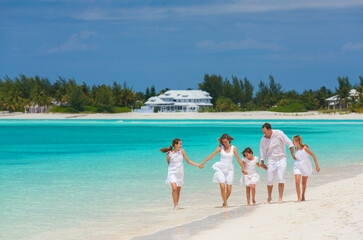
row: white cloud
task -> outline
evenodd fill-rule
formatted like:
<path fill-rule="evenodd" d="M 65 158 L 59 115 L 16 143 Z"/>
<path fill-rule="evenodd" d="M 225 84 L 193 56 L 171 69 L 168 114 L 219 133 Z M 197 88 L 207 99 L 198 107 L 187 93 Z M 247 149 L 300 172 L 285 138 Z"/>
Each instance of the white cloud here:
<path fill-rule="evenodd" d="M 68 41 L 55 47 L 51 48 L 46 51 L 47 53 L 66 52 L 84 51 L 95 50 L 99 47 L 98 46 L 94 44 L 89 44 L 85 42 L 87 40 L 92 37 L 96 35 L 96 32 L 90 31 L 82 31 L 82 32 L 74 34 L 68 39 Z"/>
<path fill-rule="evenodd" d="M 108 12 L 108 11 L 98 8 L 90 8 L 80 13 L 78 13 L 72 16 L 73 18 L 78 19 L 91 21 L 96 20 L 109 20 L 112 18 L 108 16 L 110 15 Z"/>
<path fill-rule="evenodd" d="M 347 42 L 349 43 L 344 44 L 342 48 L 343 51 L 357 51 L 363 49 L 363 42 L 359 42 L 355 43 L 351 42 Z"/>
<path fill-rule="evenodd" d="M 90 8 L 86 9 L 82 12 L 78 12 L 72 15 L 72 18 L 84 20 L 131 20 L 154 19 L 158 19 L 168 17 L 180 17 L 203 16 L 207 16 L 229 14 L 237 14 L 263 12 L 276 11 L 285 11 L 299 9 L 311 9 L 334 8 L 345 8 L 363 5 L 363 0 L 318 0 L 320 1 L 312 0 L 299 1 L 283 0 L 247 0 L 245 1 L 231 1 L 208 4 L 194 5 L 156 7 L 148 6 L 127 7 L 119 8 L 110 8 L 106 10 L 99 8 Z"/>
<path fill-rule="evenodd" d="M 226 51 L 241 50 L 263 50 L 276 51 L 287 50 L 282 46 L 276 43 L 262 42 L 257 41 L 253 39 L 245 39 L 247 40 L 239 41 L 226 41 L 220 42 L 218 43 L 213 40 L 206 40 L 199 42 L 196 43 L 196 47 L 202 49 L 220 52 Z"/>

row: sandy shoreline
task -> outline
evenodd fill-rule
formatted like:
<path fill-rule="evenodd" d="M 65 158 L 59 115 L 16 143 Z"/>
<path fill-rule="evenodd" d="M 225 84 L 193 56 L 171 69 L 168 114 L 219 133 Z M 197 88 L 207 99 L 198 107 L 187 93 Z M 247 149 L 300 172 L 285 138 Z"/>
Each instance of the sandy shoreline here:
<path fill-rule="evenodd" d="M 296 203 L 296 194 L 290 194 L 284 198 L 284 204 L 280 205 L 275 203 L 270 205 L 262 204 L 251 212 L 237 218 L 225 221 L 220 225 L 213 229 L 201 232 L 189 239 L 193 240 L 216 239 L 242 239 L 247 237 L 249 239 L 351 239 L 363 239 L 363 217 L 361 214 L 363 211 L 363 192 L 360 184 L 363 180 L 363 172 L 353 177 L 328 183 L 321 186 L 312 187 L 308 189 L 310 198 L 307 202 Z"/>
<path fill-rule="evenodd" d="M 319 174 L 315 174 L 309 179 L 306 197 L 307 202 L 296 203 L 296 195 L 293 176 L 287 173 L 287 184 L 285 185 L 284 204 L 280 205 L 276 203 L 277 189 L 273 190 L 273 201 L 271 205 L 263 204 L 266 198 L 265 179 L 259 184 L 256 194 L 257 206 L 246 207 L 244 193 L 239 198 L 238 202 L 234 201 L 231 208 L 215 215 L 211 215 L 204 219 L 177 226 L 151 234 L 131 238 L 135 240 L 176 239 L 208 240 L 217 239 L 296 239 L 363 239 L 363 217 L 361 213 L 363 209 L 362 201 L 363 195 L 360 185 L 363 179 L 363 163 L 345 165 L 323 168 Z M 242 192 L 234 187 L 234 196 Z"/>
<path fill-rule="evenodd" d="M 300 113 L 281 113 L 265 111 L 255 111 L 251 112 L 233 112 L 211 113 L 184 113 L 180 112 L 172 113 L 125 113 L 111 114 L 107 113 L 101 114 L 69 114 L 53 113 L 31 114 L 16 113 L 10 114 L 0 114 L 0 119 L 156 119 L 154 120 L 163 119 L 217 119 L 215 120 L 222 119 L 239 120 L 248 119 L 272 119 L 270 120 L 277 119 L 306 120 L 310 119 L 323 120 L 363 120 L 363 114 L 352 113 L 346 114 L 335 113 L 327 114 L 323 114 L 315 111 Z"/>

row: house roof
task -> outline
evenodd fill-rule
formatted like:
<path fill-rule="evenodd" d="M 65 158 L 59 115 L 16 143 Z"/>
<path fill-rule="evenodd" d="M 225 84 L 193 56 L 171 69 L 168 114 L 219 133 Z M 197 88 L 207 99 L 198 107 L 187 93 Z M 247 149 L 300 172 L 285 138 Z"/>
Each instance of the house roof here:
<path fill-rule="evenodd" d="M 156 96 L 152 97 L 150 97 L 147 102 L 144 103 L 146 104 L 171 104 L 169 103 L 168 103 Z"/>
<path fill-rule="evenodd" d="M 170 90 L 159 96 L 159 98 L 164 99 L 168 98 L 179 99 L 212 99 L 208 92 L 200 90 Z"/>
<path fill-rule="evenodd" d="M 351 97 L 355 97 L 359 96 L 359 91 L 358 93 L 356 89 L 351 89 L 349 92 L 349 96 Z M 335 95 L 326 99 L 328 101 L 340 101 L 340 99 L 339 95 Z"/>

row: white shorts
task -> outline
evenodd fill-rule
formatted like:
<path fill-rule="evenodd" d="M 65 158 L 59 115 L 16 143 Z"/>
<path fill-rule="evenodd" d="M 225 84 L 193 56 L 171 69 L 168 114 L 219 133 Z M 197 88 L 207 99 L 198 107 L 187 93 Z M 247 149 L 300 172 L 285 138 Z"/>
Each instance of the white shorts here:
<path fill-rule="evenodd" d="M 251 175 L 243 175 L 240 180 L 241 184 L 242 184 L 247 187 L 251 186 L 251 184 L 256 184 L 258 181 L 259 183 L 260 177 L 258 173 L 255 173 Z"/>
<path fill-rule="evenodd" d="M 274 182 L 275 177 L 277 174 L 278 183 L 285 183 L 285 175 L 287 162 L 286 164 L 286 158 L 283 158 L 277 162 L 272 163 L 268 163 L 267 178 L 268 176 L 267 185 L 272 186 Z"/>
<path fill-rule="evenodd" d="M 220 162 L 216 162 L 212 167 L 215 171 L 213 179 L 213 182 L 220 183 L 224 183 L 227 185 L 231 185 L 233 184 L 234 172 L 234 168 L 233 164 L 229 164 L 227 165 Z"/>

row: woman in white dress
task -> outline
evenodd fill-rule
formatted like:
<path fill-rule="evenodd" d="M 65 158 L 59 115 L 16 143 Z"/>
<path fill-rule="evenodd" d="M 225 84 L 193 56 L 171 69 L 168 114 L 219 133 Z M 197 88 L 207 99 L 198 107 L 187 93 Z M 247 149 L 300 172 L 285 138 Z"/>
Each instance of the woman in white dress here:
<path fill-rule="evenodd" d="M 182 148 L 182 144 L 181 140 L 176 138 L 172 141 L 172 145 L 169 147 L 160 149 L 160 151 L 167 154 L 168 171 L 168 175 L 165 183 L 171 185 L 172 189 L 172 196 L 174 205 L 174 209 L 178 209 L 178 204 L 180 196 L 181 187 L 183 186 L 184 182 L 183 157 L 188 164 L 196 166 L 200 167 L 200 165 L 188 159 L 188 158 L 185 152 Z"/>
<path fill-rule="evenodd" d="M 248 173 L 247 175 L 243 175 L 240 180 L 241 183 L 246 187 L 246 191 L 247 205 L 250 206 L 250 198 L 252 194 L 252 201 L 253 205 L 256 205 L 255 197 L 256 185 L 258 181 L 259 183 L 260 177 L 256 170 L 256 166 L 260 167 L 264 167 L 259 163 L 259 158 L 255 156 L 253 156 L 253 152 L 251 148 L 247 147 L 242 153 L 244 157 L 242 158 L 244 167 Z"/>
<path fill-rule="evenodd" d="M 221 153 L 220 161 L 215 163 L 212 168 L 215 170 L 213 181 L 220 184 L 221 195 L 223 200 L 223 207 L 228 208 L 227 201 L 231 193 L 232 186 L 233 182 L 234 174 L 233 155 L 235 157 L 242 168 L 242 171 L 246 174 L 244 167 L 240 158 L 238 154 L 237 148 L 231 144 L 231 141 L 235 139 L 227 134 L 223 134 L 221 138 L 218 140 L 220 144 L 214 152 L 210 155 L 200 164 L 199 168 L 203 168 L 204 164 L 215 156 L 219 153 Z"/>
<path fill-rule="evenodd" d="M 296 187 L 296 190 L 298 198 L 297 202 L 305 201 L 305 192 L 308 178 L 312 173 L 312 167 L 309 156 L 310 154 L 313 158 L 315 163 L 317 173 L 318 171 L 319 173 L 320 169 L 315 154 L 311 151 L 307 145 L 302 143 L 302 137 L 298 135 L 297 135 L 293 137 L 293 143 L 295 147 L 296 152 L 295 155 L 297 160 L 295 160 L 294 165 L 294 171 Z M 302 177 L 302 193 L 300 197 L 300 181 Z"/>

